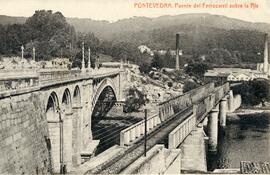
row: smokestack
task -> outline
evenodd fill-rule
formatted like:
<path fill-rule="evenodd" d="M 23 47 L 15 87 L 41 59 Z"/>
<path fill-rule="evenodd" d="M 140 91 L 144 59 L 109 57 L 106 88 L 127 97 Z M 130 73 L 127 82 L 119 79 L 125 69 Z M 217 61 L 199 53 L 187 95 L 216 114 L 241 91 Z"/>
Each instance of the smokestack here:
<path fill-rule="evenodd" d="M 268 60 L 268 34 L 265 34 L 265 41 L 264 56 L 264 64 L 263 69 L 264 67 L 264 73 L 268 74 L 268 69 L 269 65 Z"/>
<path fill-rule="evenodd" d="M 180 35 L 178 32 L 176 35 L 176 70 L 177 70 L 181 69 L 179 67 L 179 41 Z"/>

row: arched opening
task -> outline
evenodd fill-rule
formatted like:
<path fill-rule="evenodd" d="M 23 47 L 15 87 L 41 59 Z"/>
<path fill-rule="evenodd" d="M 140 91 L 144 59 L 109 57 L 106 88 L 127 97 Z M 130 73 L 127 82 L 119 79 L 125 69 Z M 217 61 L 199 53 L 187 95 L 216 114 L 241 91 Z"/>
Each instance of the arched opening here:
<path fill-rule="evenodd" d="M 99 96 L 93 109 L 92 116 L 92 121 L 91 128 L 92 132 L 93 140 L 100 140 L 99 144 L 96 151 L 96 155 L 102 152 L 112 146 L 116 144 L 119 144 L 118 137 L 115 135 L 119 135 L 120 133 L 120 128 L 115 125 L 110 125 L 112 124 L 107 123 L 108 119 L 106 115 L 110 110 L 112 108 L 116 101 L 116 96 L 114 91 L 112 87 L 110 86 L 105 86 Z M 111 130 L 118 131 L 119 131 L 119 132 L 111 133 L 109 133 L 113 131 Z"/>
<path fill-rule="evenodd" d="M 106 86 L 102 91 L 99 96 L 97 100 L 93 110 L 92 117 L 95 119 L 99 119 L 100 117 L 104 117 L 108 111 L 109 111 L 116 101 L 116 96 L 112 87 L 108 86 Z"/>
<path fill-rule="evenodd" d="M 56 118 L 57 116 L 58 118 L 57 108 L 58 110 L 59 105 L 57 96 L 55 92 L 52 92 L 49 97 L 47 102 L 46 113 L 47 120 L 52 120 Z"/>
<path fill-rule="evenodd" d="M 48 124 L 49 136 L 49 138 L 46 138 L 47 146 L 49 153 L 49 157 L 51 168 L 51 172 L 55 173 L 59 173 L 60 171 L 60 154 L 61 150 L 60 145 L 60 138 L 59 111 L 59 104 L 57 96 L 55 92 L 52 92 L 49 97 L 47 102 L 46 109 L 46 116 Z"/>
<path fill-rule="evenodd" d="M 120 132 L 124 129 L 137 122 L 141 120 L 141 118 L 131 115 L 123 115 L 123 104 L 118 102 L 117 101 L 117 97 L 115 91 L 115 87 L 112 82 L 108 81 L 107 80 L 107 84 L 103 84 L 103 82 L 101 82 L 100 90 L 96 92 L 96 97 L 92 98 L 94 99 L 93 109 L 91 119 L 92 119 L 91 126 L 93 140 L 98 140 L 100 141 L 95 153 L 95 155 L 99 154 L 102 152 L 115 145 L 120 145 Z"/>
<path fill-rule="evenodd" d="M 62 99 L 62 108 L 61 106 L 63 113 L 70 113 L 72 110 L 71 98 L 70 91 L 67 89 L 65 89 Z"/>
<path fill-rule="evenodd" d="M 81 97 L 80 90 L 78 86 L 76 86 L 73 94 L 73 105 L 76 106 L 76 107 L 81 105 Z"/>

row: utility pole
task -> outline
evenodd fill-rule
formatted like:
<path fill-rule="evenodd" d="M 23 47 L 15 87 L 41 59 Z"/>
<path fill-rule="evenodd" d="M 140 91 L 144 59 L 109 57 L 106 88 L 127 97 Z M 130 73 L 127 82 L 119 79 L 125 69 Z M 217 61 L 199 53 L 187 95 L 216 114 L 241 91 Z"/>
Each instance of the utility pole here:
<path fill-rule="evenodd" d="M 144 155 L 146 158 L 147 150 L 147 109 L 144 110 L 145 114 L 145 118 L 144 116 L 145 123 L 145 127 L 144 140 Z"/>
<path fill-rule="evenodd" d="M 64 153 L 63 151 L 64 147 L 63 132 L 63 120 L 61 115 L 61 111 L 59 107 L 58 106 L 57 111 L 59 115 L 60 135 L 60 174 L 65 174 L 66 172 L 66 165 L 64 163 Z"/>

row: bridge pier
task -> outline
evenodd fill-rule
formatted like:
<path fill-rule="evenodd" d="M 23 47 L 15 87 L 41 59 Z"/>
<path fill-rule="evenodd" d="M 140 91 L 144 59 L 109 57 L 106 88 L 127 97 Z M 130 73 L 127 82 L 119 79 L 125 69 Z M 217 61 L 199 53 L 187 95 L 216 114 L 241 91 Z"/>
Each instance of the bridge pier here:
<path fill-rule="evenodd" d="M 208 127 L 209 141 L 209 151 L 213 151 L 213 152 L 217 151 L 218 137 L 218 119 L 219 109 L 219 105 L 218 105 L 210 111 L 208 123 L 209 129 Z"/>
<path fill-rule="evenodd" d="M 80 155 L 82 148 L 82 141 L 81 137 L 83 132 L 81 129 L 82 129 L 82 122 L 83 122 L 82 118 L 80 114 L 81 114 L 81 106 L 77 106 L 73 107 L 73 118 L 72 125 L 73 130 L 72 135 L 72 139 L 73 143 L 72 144 L 73 152 L 72 161 L 73 167 L 75 167 L 81 164 L 81 155 Z"/>
<path fill-rule="evenodd" d="M 227 98 L 225 97 L 222 99 L 221 100 L 219 107 L 220 112 L 219 115 L 219 122 L 221 127 L 225 127 L 226 125 L 226 121 L 227 105 Z"/>
<path fill-rule="evenodd" d="M 229 92 L 228 106 L 228 111 L 231 112 L 234 110 L 234 99 L 233 92 L 231 89 Z"/>
<path fill-rule="evenodd" d="M 66 166 L 66 172 L 70 172 L 72 165 L 72 128 L 72 117 L 73 113 L 65 113 L 64 117 L 63 126 L 63 140 L 64 152 L 63 154 L 64 158 L 63 162 Z"/>

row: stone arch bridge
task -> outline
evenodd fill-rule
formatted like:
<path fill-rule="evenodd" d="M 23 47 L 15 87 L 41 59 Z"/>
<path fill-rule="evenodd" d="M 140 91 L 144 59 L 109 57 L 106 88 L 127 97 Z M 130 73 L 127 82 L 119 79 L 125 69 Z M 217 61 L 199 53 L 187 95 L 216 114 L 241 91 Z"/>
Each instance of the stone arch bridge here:
<path fill-rule="evenodd" d="M 0 158 L 0 165 L 9 164 L 4 160 L 9 160 L 18 163 L 18 167 L 6 166 L 0 169 L 0 173 L 21 173 L 25 172 L 30 173 L 46 172 L 59 173 L 64 169 L 68 171 L 80 164 L 84 159 L 90 158 L 97 143 L 92 139 L 91 122 L 93 112 L 99 101 L 102 101 L 101 96 L 110 97 L 115 102 L 124 100 L 123 89 L 127 81 L 126 73 L 124 69 L 114 69 L 102 68 L 100 69 L 82 71 L 78 70 L 56 70 L 33 72 L 35 71 L 27 71 L 3 73 L 0 80 L 0 90 L 1 118 L 5 120 L 4 124 L 1 119 L 1 132 L 6 132 L 6 136 L 2 138 L 5 143 L 0 145 L 12 146 L 16 140 L 20 141 L 20 145 L 14 149 L 6 148 L 2 149 L 1 152 L 7 152 L 10 154 Z M 26 163 L 22 163 L 16 155 L 27 154 L 27 151 L 31 160 Z M 37 153 L 29 153 L 30 149 Z M 12 131 L 7 130 L 12 127 Z M 38 154 L 39 158 L 35 158 Z"/>

